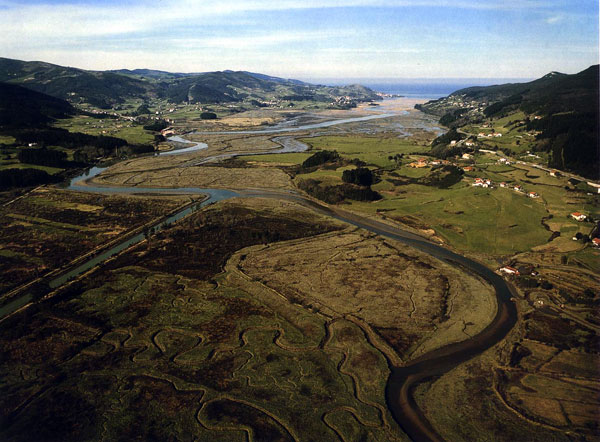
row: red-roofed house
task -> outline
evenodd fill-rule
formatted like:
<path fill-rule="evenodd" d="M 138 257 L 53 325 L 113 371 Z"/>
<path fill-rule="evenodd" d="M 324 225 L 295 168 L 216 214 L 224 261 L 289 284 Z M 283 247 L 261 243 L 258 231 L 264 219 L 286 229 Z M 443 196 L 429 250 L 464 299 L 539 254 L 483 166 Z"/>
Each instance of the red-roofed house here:
<path fill-rule="evenodd" d="M 582 222 L 580 221 L 584 221 L 587 217 L 587 216 L 579 212 L 573 212 L 575 213 L 571 213 L 571 217 L 576 220 Z"/>

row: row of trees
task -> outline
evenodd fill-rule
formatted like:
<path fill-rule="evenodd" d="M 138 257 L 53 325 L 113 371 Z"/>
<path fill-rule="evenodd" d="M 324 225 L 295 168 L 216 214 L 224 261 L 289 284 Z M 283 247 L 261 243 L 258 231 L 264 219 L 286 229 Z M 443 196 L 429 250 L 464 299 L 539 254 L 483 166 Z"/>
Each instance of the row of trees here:
<path fill-rule="evenodd" d="M 317 180 L 309 179 L 299 181 L 298 187 L 316 198 L 331 204 L 336 204 L 348 199 L 359 201 L 375 201 L 381 199 L 381 195 L 377 192 L 366 186 L 358 186 L 347 183 L 341 185 L 333 186 L 324 185 Z"/>
<path fill-rule="evenodd" d="M 15 187 L 26 187 L 59 182 L 60 178 L 49 174 L 42 170 L 30 168 L 31 169 L 12 169 L 0 170 L 0 189 L 5 189 Z"/>
<path fill-rule="evenodd" d="M 51 150 L 44 148 L 36 148 L 32 149 L 19 149 L 17 156 L 18 160 L 22 163 L 32 164 L 53 167 L 64 167 L 66 162 L 67 154 L 63 151 L 55 150 Z"/>
<path fill-rule="evenodd" d="M 24 144 L 35 143 L 45 147 L 51 145 L 74 149 L 87 145 L 92 146 L 111 151 L 118 147 L 126 146 L 127 141 L 120 138 L 108 136 L 95 136 L 77 132 L 70 132 L 64 129 L 54 128 L 48 128 L 44 129 L 27 129 L 16 131 L 10 134 L 15 137 L 17 144 Z"/>

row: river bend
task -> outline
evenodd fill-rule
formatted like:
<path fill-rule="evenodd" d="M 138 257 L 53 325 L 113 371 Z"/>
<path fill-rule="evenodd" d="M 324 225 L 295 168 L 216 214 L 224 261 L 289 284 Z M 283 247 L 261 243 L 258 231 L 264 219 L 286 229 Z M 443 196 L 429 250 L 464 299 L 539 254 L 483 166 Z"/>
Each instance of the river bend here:
<path fill-rule="evenodd" d="M 503 278 L 482 264 L 458 254 L 408 231 L 316 202 L 293 192 L 265 191 L 254 190 L 238 191 L 219 189 L 185 188 L 101 187 L 82 183 L 103 172 L 103 168 L 92 168 L 86 173 L 72 180 L 68 189 L 78 191 L 113 194 L 117 193 L 152 194 L 161 193 L 195 194 L 206 195 L 206 199 L 200 203 L 187 207 L 152 227 L 157 230 L 211 203 L 235 197 L 257 197 L 282 199 L 297 202 L 320 213 L 388 238 L 399 241 L 483 278 L 494 287 L 498 306 L 496 315 L 490 324 L 476 336 L 461 342 L 448 345 L 425 354 L 401 367 L 388 363 L 391 372 L 386 385 L 386 401 L 394 418 L 404 431 L 415 441 L 442 440 L 417 406 L 412 394 L 415 387 L 421 382 L 442 375 L 464 362 L 490 348 L 502 340 L 513 327 L 517 319 L 517 310 L 512 298 L 512 290 Z M 143 240 L 145 236 L 141 233 L 130 238 L 48 282 L 51 288 L 59 287 L 70 279 L 87 271 L 114 255 Z M 326 127 L 350 122 L 363 121 L 392 116 L 397 114 L 378 114 L 363 117 L 332 121 L 295 127 L 240 132 L 236 131 L 220 133 L 253 134 L 279 133 Z M 32 295 L 26 293 L 0 308 L 0 320 L 34 301 Z M 303 147 L 292 141 L 293 137 L 281 137 L 276 141 L 283 146 L 278 153 L 290 152 Z M 177 137 L 174 141 L 180 143 L 194 143 L 190 147 L 172 151 L 168 154 L 186 153 L 204 148 L 203 143 L 196 143 Z"/>

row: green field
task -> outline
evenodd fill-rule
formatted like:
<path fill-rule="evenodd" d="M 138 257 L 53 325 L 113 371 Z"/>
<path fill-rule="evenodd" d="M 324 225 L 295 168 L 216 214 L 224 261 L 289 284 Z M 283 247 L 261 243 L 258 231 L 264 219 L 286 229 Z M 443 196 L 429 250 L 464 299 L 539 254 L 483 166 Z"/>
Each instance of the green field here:
<path fill-rule="evenodd" d="M 419 185 L 402 186 L 403 193 L 397 196 L 390 196 L 384 192 L 384 200 L 374 203 L 353 202 L 351 207 L 374 214 L 377 210 L 385 210 L 386 217 L 393 218 L 413 217 L 423 225 L 434 229 L 438 235 L 458 249 L 485 253 L 495 255 L 510 254 L 526 250 L 547 240 L 549 234 L 539 222 L 546 213 L 542 204 L 506 189 L 484 189 L 458 184 L 448 189 L 442 189 Z"/>
<path fill-rule="evenodd" d="M 560 250 L 577 245 L 565 242 L 578 232 L 588 235 L 592 227 L 591 223 L 578 223 L 567 216 L 572 212 L 580 211 L 596 218 L 600 217 L 600 208 L 597 197 L 587 195 L 582 191 L 566 191 L 567 179 L 552 177 L 547 173 L 527 166 L 514 164 L 508 165 L 497 163 L 500 156 L 486 153 L 476 155 L 475 171 L 465 173 L 463 181 L 447 189 L 420 185 L 414 181 L 431 174 L 431 167 L 412 168 L 407 165 L 421 157 L 431 158 L 426 155 L 428 147 L 417 146 L 396 138 L 355 135 L 342 136 L 327 136 L 302 139 L 316 150 L 336 150 L 346 159 L 358 158 L 372 165 L 381 180 L 371 187 L 382 195 L 382 200 L 370 203 L 348 201 L 354 209 L 371 214 L 378 213 L 422 229 L 433 228 L 438 236 L 457 249 L 494 256 L 519 253 L 547 243 L 551 234 L 542 223 L 544 218 L 552 231 L 561 232 L 561 238 L 556 243 Z M 310 179 L 320 180 L 323 185 L 340 185 L 343 171 L 356 166 L 345 166 L 336 168 L 320 168 L 309 173 L 297 173 L 295 182 Z M 309 153 L 244 157 L 248 160 L 269 163 L 299 164 L 308 157 Z M 533 199 L 507 188 L 499 188 L 499 182 L 522 185 L 526 192 L 537 192 L 541 197 Z M 470 185 L 476 177 L 489 178 L 496 184 L 494 189 L 475 188 Z M 405 154 L 399 162 L 387 158 L 399 153 Z"/>
<path fill-rule="evenodd" d="M 246 161 L 252 161 L 268 163 L 300 164 L 304 162 L 306 159 L 312 155 L 312 153 L 286 153 L 284 154 L 276 154 L 254 155 L 244 156 L 240 158 Z"/>
<path fill-rule="evenodd" d="M 148 131 L 144 130 L 142 126 L 134 125 L 130 121 L 119 119 L 98 119 L 83 115 L 79 115 L 68 119 L 58 120 L 55 124 L 56 127 L 66 129 L 72 132 L 79 132 L 97 136 L 99 135 L 112 136 L 124 139 L 131 144 L 148 144 L 154 141 L 154 135 Z"/>
<path fill-rule="evenodd" d="M 428 148 L 416 146 L 399 139 L 355 135 L 318 137 L 303 140 L 315 149 L 336 150 L 345 158 L 357 158 L 380 167 L 378 174 L 382 180 L 372 187 L 382 195 L 382 200 L 375 202 L 350 202 L 354 209 L 372 214 L 379 212 L 390 218 L 421 228 L 433 228 L 437 235 L 457 249 L 491 255 L 504 255 L 518 253 L 546 243 L 551 233 L 542 225 L 542 219 L 551 213 L 556 220 L 560 219 L 565 233 L 571 235 L 580 230 L 585 233 L 589 226 L 566 219 L 566 215 L 576 209 L 594 214 L 598 212 L 597 205 L 586 203 L 579 208 L 571 207 L 564 188 L 564 180 L 551 177 L 544 172 L 518 166 L 497 164 L 498 156 L 489 154 L 477 156 L 478 169 L 465 175 L 466 179 L 448 189 L 443 189 L 418 184 L 413 181 L 429 174 L 432 168 L 412 168 L 407 165 L 425 154 Z M 294 180 L 316 179 L 327 185 L 340 184 L 343 171 L 354 166 L 333 169 L 323 168 L 304 174 L 298 174 Z M 522 184 L 526 191 L 537 191 L 542 197 L 534 200 L 509 189 L 496 187 L 502 181 Z M 473 188 L 470 184 L 475 177 L 491 178 L 497 185 L 494 189 Z M 406 155 L 399 164 L 387 158 L 399 153 Z M 290 157 L 289 162 L 299 163 L 306 153 L 301 157 Z M 270 159 L 275 161 L 282 156 L 274 155 Z M 412 184 L 400 184 L 408 180 L 413 180 Z"/>
<path fill-rule="evenodd" d="M 28 164 L 11 162 L 7 162 L 3 164 L 0 162 L 0 170 L 13 169 L 37 169 L 45 171 L 49 174 L 55 174 L 60 172 L 65 169 L 60 168 L 44 166 Z"/>
<path fill-rule="evenodd" d="M 347 136 L 327 136 L 301 139 L 301 141 L 309 145 L 314 149 L 327 150 L 335 150 L 344 157 L 350 159 L 357 158 L 367 163 L 382 167 L 393 167 L 396 163 L 387 157 L 398 154 L 423 153 L 428 151 L 429 147 L 418 146 L 406 140 L 393 137 L 375 137 L 359 135 L 349 135 Z"/>
<path fill-rule="evenodd" d="M 0 135 L 0 145 L 8 145 L 12 144 L 16 141 L 14 137 L 10 136 L 2 135 Z"/>
<path fill-rule="evenodd" d="M 525 126 L 519 126 L 511 123 L 517 121 L 522 121 L 527 117 L 522 111 L 518 111 L 501 118 L 492 118 L 489 121 L 495 132 L 502 134 L 502 137 L 486 138 L 479 138 L 478 141 L 486 147 L 495 146 L 499 148 L 508 148 L 518 154 L 523 153 L 532 149 L 535 143 L 535 138 L 527 135 L 527 131 Z M 467 125 L 462 129 L 466 132 L 476 136 L 481 132 L 486 134 L 491 132 L 491 128 L 483 128 L 477 125 Z"/>

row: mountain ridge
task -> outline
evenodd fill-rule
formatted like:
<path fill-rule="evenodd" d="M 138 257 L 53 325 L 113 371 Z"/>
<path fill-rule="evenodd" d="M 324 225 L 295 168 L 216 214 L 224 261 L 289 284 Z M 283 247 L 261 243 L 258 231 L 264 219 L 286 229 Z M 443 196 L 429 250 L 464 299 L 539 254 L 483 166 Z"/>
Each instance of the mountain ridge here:
<path fill-rule="evenodd" d="M 222 71 L 198 73 L 172 73 L 164 71 L 146 69 L 98 71 L 90 71 L 72 67 L 66 67 L 38 61 L 29 62 L 4 58 L 0 58 L 0 81 L 18 85 L 77 104 L 85 102 L 100 108 L 107 109 L 124 102 L 128 99 L 166 99 L 176 103 L 224 103 L 247 102 L 253 105 L 259 105 L 275 100 L 300 101 L 311 101 L 325 103 L 335 103 L 341 97 L 350 97 L 342 101 L 342 105 L 352 105 L 352 102 L 371 101 L 379 99 L 375 91 L 364 87 L 352 86 L 334 87 L 308 84 L 299 80 L 287 79 L 245 71 Z"/>
<path fill-rule="evenodd" d="M 538 79 L 525 83 L 511 83 L 500 85 L 467 88 L 456 91 L 446 97 L 415 106 L 419 110 L 440 117 L 440 123 L 452 129 L 459 129 L 469 125 L 489 125 L 500 119 L 513 116 L 516 122 L 518 113 L 525 114 L 525 119 L 521 124 L 528 133 L 535 134 L 535 142 L 532 148 L 533 152 L 542 152 L 548 156 L 548 166 L 562 170 L 574 172 L 589 178 L 598 179 L 600 174 L 599 167 L 599 65 L 594 65 L 578 73 L 569 75 L 553 71 Z"/>

